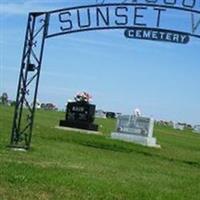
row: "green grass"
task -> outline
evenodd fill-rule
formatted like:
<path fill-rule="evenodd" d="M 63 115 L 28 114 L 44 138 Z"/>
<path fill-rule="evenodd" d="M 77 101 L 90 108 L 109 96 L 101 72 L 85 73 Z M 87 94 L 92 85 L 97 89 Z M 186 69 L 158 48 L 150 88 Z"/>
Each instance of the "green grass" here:
<path fill-rule="evenodd" d="M 183 200 L 200 200 L 200 136 L 189 131 L 176 131 L 168 127 L 155 126 L 154 132 L 159 144 L 163 147 L 160 149 L 149 148 L 134 144 L 112 140 L 110 138 L 110 133 L 115 127 L 115 120 L 111 120 L 97 119 L 96 122 L 102 125 L 101 129 L 103 136 L 90 135 L 60 130 L 54 128 L 58 123 L 59 120 L 64 118 L 64 113 L 59 112 L 37 111 L 32 143 L 32 149 L 28 152 L 15 152 L 5 147 L 9 142 L 12 120 L 12 108 L 0 106 L 0 200 L 27 200 L 37 199 L 44 200 L 49 199 L 56 200 L 62 199 L 77 200 L 81 199 L 85 200 L 89 199 L 94 200 L 98 199 L 107 200 L 113 199 L 124 200 Z"/>

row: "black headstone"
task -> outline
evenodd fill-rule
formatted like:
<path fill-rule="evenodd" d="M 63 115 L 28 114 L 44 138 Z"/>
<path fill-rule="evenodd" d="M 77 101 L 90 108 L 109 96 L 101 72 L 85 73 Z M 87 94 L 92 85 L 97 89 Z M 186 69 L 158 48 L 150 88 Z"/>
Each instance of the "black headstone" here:
<path fill-rule="evenodd" d="M 112 112 L 107 112 L 106 114 L 106 118 L 110 118 L 115 119 L 116 117 L 116 113 Z"/>
<path fill-rule="evenodd" d="M 95 117 L 95 105 L 84 102 L 69 102 L 67 105 L 65 119 L 60 121 L 60 126 L 70 127 L 74 128 L 78 128 L 82 129 L 98 131 L 98 125 L 94 124 L 93 124 Z"/>

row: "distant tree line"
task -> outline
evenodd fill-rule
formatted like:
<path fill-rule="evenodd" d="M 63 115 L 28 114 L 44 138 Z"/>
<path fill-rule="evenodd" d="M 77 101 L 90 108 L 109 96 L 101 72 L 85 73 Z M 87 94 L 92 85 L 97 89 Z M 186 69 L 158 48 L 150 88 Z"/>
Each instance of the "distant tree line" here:
<path fill-rule="evenodd" d="M 0 104 L 5 105 L 11 106 L 15 106 L 16 102 L 12 100 L 9 100 L 8 96 L 9 95 L 5 92 L 4 91 L 0 97 Z"/>
<path fill-rule="evenodd" d="M 5 92 L 4 91 L 0 97 L 0 103 L 1 105 L 14 106 L 16 105 L 16 101 L 10 100 L 9 99 L 8 94 Z M 58 110 L 58 108 L 52 103 L 41 103 L 37 101 L 36 104 L 36 109 L 52 110 Z M 30 105 L 33 106 L 33 104 Z M 24 105 L 25 107 L 27 106 L 25 105 Z"/>

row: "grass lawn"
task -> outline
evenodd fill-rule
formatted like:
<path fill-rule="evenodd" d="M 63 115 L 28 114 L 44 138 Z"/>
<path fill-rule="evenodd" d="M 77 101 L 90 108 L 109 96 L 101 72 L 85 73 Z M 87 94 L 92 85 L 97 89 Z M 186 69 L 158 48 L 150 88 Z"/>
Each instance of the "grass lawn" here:
<path fill-rule="evenodd" d="M 37 111 L 33 136 L 31 150 L 27 152 L 15 152 L 5 147 L 9 143 L 13 113 L 13 108 L 0 106 L 0 200 L 30 200 L 35 199 L 44 200 L 48 199 L 55 200 L 65 199 L 74 200 L 85 200 L 89 199 L 94 200 L 130 200 L 200 200 L 200 135 L 188 131 L 176 131 L 169 127 L 156 126 L 154 132 L 157 139 L 162 148 L 160 149 L 149 148 L 134 144 L 119 141 L 111 140 L 109 135 L 115 126 L 115 120 L 96 119 L 96 122 L 102 125 L 101 130 L 104 136 L 82 134 L 74 132 L 60 130 L 53 128 L 58 124 L 59 120 L 64 118 L 64 113 L 60 112 Z"/>

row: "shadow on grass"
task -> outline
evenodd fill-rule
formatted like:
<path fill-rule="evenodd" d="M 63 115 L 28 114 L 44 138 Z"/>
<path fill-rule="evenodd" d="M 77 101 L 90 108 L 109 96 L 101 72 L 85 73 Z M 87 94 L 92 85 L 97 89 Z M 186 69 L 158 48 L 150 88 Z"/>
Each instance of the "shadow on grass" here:
<path fill-rule="evenodd" d="M 94 135 L 89 135 L 76 132 L 72 133 L 68 132 L 69 133 L 64 135 L 64 136 L 59 134 L 55 136 L 51 135 L 47 138 L 45 136 L 45 139 L 57 141 L 62 142 L 74 143 L 77 144 L 93 148 L 100 149 L 117 152 L 121 152 L 128 153 L 132 152 L 132 149 L 128 147 L 126 143 L 119 143 L 118 141 L 110 140 L 110 138 L 104 136 Z"/>
<path fill-rule="evenodd" d="M 193 161 L 189 161 L 183 160 L 182 162 L 188 165 L 195 167 L 200 168 L 200 163 Z"/>
<path fill-rule="evenodd" d="M 176 164 L 177 163 L 182 164 L 189 165 L 196 168 L 200 168 L 200 163 L 195 161 L 186 160 L 182 160 L 174 158 L 167 157 L 162 154 L 159 149 L 154 149 L 136 144 L 115 140 L 111 140 L 110 138 L 103 136 L 92 135 L 88 135 L 76 132 L 72 133 L 68 132 L 68 133 L 64 135 L 60 132 L 60 133 L 53 135 L 43 135 L 39 137 L 46 140 L 73 143 L 85 146 L 92 148 L 101 149 L 115 152 L 128 153 L 134 152 L 135 153 L 140 154 L 147 157 L 151 157 L 153 159 L 158 159 L 162 160 Z"/>

